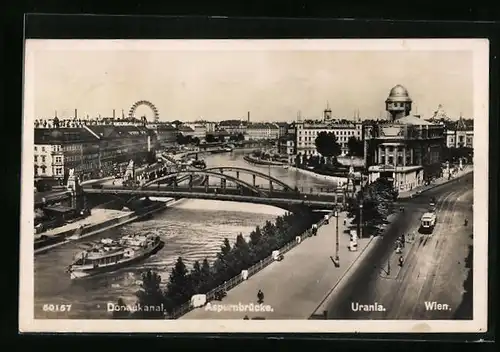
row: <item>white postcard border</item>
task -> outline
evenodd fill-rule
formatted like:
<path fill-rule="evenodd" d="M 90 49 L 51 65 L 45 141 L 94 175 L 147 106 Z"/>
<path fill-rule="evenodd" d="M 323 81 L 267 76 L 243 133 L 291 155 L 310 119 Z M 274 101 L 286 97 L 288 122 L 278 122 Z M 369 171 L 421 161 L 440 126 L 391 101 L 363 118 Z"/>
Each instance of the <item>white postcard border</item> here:
<path fill-rule="evenodd" d="M 300 40 L 27 40 L 25 46 L 25 57 L 22 168 L 20 256 L 19 327 L 20 332 L 46 332 L 123 333 L 136 332 L 177 333 L 192 332 L 311 333 L 397 332 L 401 333 L 444 332 L 487 332 L 488 294 L 488 227 L 488 222 L 489 82 L 489 41 L 485 39 L 465 39 L 390 39 Z M 108 320 L 74 320 L 34 319 L 34 255 L 32 238 L 33 228 L 33 209 L 34 199 L 32 186 L 34 181 L 33 156 L 34 135 L 32 131 L 35 117 L 34 69 L 37 50 L 106 50 L 110 51 L 163 50 L 231 50 L 308 50 L 363 51 L 473 51 L 474 94 L 474 253 L 473 320 L 466 321 L 416 320 L 269 320 L 262 321 L 244 320 Z"/>

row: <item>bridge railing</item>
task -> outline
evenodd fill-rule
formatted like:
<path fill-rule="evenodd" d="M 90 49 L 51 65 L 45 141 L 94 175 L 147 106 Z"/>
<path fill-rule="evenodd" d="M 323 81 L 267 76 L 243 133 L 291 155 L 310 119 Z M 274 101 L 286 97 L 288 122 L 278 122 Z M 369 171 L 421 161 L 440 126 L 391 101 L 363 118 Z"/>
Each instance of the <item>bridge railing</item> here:
<path fill-rule="evenodd" d="M 206 293 L 206 301 L 209 302 L 215 300 L 218 292 L 227 292 L 241 283 L 246 280 L 239 274 L 215 288 Z M 248 275 L 246 279 L 247 280 L 252 276 L 256 274 L 274 262 L 275 260 L 272 254 L 247 269 Z M 312 227 L 303 233 L 300 237 L 300 242 L 295 239 L 288 243 L 278 250 L 281 256 L 297 246 L 312 235 Z M 166 315 L 168 319 L 176 319 L 186 314 L 194 309 L 190 301 L 178 307 L 170 315 Z M 318 228 L 325 224 L 327 220 L 324 218 L 317 222 L 316 224 Z"/>

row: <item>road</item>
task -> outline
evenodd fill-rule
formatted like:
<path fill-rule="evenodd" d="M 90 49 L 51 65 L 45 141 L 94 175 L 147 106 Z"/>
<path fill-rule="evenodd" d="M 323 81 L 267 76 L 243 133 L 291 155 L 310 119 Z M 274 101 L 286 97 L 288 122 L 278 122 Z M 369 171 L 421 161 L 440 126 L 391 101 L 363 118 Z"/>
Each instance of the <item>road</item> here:
<path fill-rule="evenodd" d="M 322 226 L 318 229 L 318 235 L 308 238 L 302 243 L 285 254 L 282 261 L 273 263 L 234 288 L 227 292 L 227 296 L 221 302 L 215 301 L 210 304 L 222 305 L 228 310 L 219 312 L 209 310 L 207 306 L 193 310 L 179 319 L 242 319 L 246 314 L 251 319 L 261 318 L 268 319 L 308 319 L 322 301 L 345 274 L 349 268 L 369 244 L 370 239 L 365 238 L 359 240 L 359 248 L 357 252 L 350 252 L 347 248 L 350 237 L 343 222 L 345 214 L 341 213 L 339 217 L 339 257 L 340 267 L 336 267 L 329 256 L 335 255 L 335 233 L 336 229 L 335 218 L 331 218 L 329 224 Z M 259 289 L 263 291 L 265 296 L 264 304 L 271 307 L 273 311 L 259 312 L 246 312 L 230 309 L 234 306 L 253 304 L 257 303 L 257 293 Z"/>
<path fill-rule="evenodd" d="M 385 235 L 387 241 L 378 259 L 373 261 L 374 265 L 366 269 L 358 275 L 356 281 L 342 299 L 335 302 L 329 307 L 328 319 L 452 319 L 462 300 L 463 283 L 467 275 L 465 260 L 472 242 L 472 216 L 473 190 L 472 173 L 459 180 L 426 192 L 418 197 L 405 202 L 405 220 L 399 223 L 395 230 Z M 421 235 L 417 232 L 421 215 L 427 211 L 429 198 L 433 196 L 437 198 L 437 223 L 432 235 Z M 398 266 L 399 255 L 394 252 L 395 238 L 402 233 L 408 234 L 416 232 L 414 240 L 406 243 L 402 254 L 405 259 L 403 266 Z M 464 227 L 464 218 L 469 218 L 469 225 Z M 364 305 L 372 305 L 368 311 L 364 310 Z M 358 304 L 362 306 L 362 310 L 356 309 Z M 379 304 L 374 308 L 381 310 L 373 311 L 375 303 Z"/>

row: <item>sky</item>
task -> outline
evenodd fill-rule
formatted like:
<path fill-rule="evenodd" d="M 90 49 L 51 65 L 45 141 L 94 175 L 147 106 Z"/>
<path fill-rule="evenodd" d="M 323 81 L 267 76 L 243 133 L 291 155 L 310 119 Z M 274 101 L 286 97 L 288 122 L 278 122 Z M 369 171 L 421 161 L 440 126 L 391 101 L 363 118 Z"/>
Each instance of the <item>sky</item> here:
<path fill-rule="evenodd" d="M 352 118 L 357 110 L 361 118 L 386 118 L 385 101 L 393 85 L 400 84 L 407 88 L 413 101 L 413 113 L 430 118 L 440 103 L 450 118 L 457 119 L 461 115 L 466 118 L 473 118 L 473 51 L 346 51 L 322 50 L 209 50 L 143 50 L 137 45 L 127 50 L 69 50 L 60 45 L 57 50 L 38 47 L 34 55 L 34 64 L 28 73 L 34 75 L 35 118 L 53 117 L 56 111 L 59 117 L 72 117 L 76 108 L 79 116 L 111 116 L 114 108 L 117 116 L 127 115 L 131 106 L 138 100 L 149 100 L 156 106 L 162 121 L 192 121 L 198 119 L 213 121 L 228 119 L 246 119 L 248 110 L 252 121 L 294 121 L 300 111 L 302 118 L 320 118 L 328 101 L 333 117 Z M 149 120 L 153 115 L 147 106 L 137 108 L 136 117 L 146 115 Z"/>

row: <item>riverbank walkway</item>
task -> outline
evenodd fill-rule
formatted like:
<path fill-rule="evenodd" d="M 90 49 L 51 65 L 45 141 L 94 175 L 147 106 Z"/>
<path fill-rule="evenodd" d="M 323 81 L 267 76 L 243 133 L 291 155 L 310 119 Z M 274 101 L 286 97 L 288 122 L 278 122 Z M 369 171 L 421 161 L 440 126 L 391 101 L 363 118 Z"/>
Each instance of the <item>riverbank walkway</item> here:
<path fill-rule="evenodd" d="M 91 215 L 85 218 L 71 222 L 65 224 L 65 225 L 42 232 L 36 235 L 37 236 L 45 235 L 50 237 L 52 236 L 56 236 L 60 234 L 80 228 L 81 226 L 85 227 L 97 225 L 112 219 L 118 219 L 122 217 L 134 213 L 131 211 L 125 211 L 109 209 L 104 209 L 96 208 L 91 210 Z"/>
<path fill-rule="evenodd" d="M 348 232 L 349 220 L 344 226 L 345 213 L 339 213 L 339 249 L 340 267 L 336 267 L 330 257 L 335 257 L 336 229 L 336 220 L 333 216 L 327 225 L 321 226 L 318 230 L 318 235 L 308 238 L 302 243 L 285 254 L 283 260 L 273 263 L 234 288 L 227 292 L 227 296 L 221 301 L 209 302 L 213 305 L 218 303 L 228 308 L 232 305 L 257 303 L 257 293 L 259 289 L 265 294 L 264 305 L 272 306 L 273 312 L 249 312 L 231 311 L 215 312 L 208 310 L 207 306 L 195 309 L 179 319 L 243 319 L 247 314 L 249 318 L 282 319 L 309 319 L 319 305 L 348 271 L 351 266 L 371 241 L 371 239 L 358 239 L 358 252 L 349 252 L 348 247 L 350 236 Z"/>

